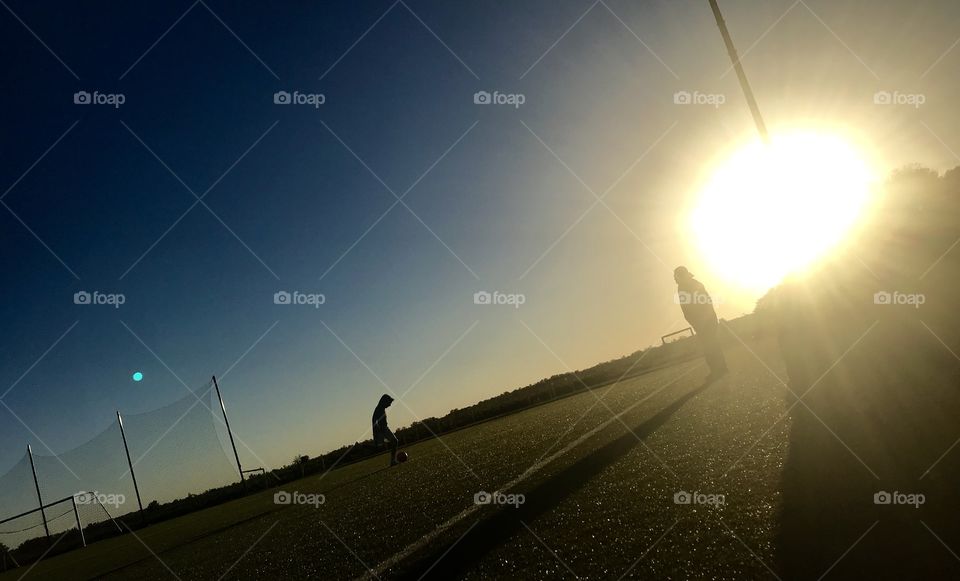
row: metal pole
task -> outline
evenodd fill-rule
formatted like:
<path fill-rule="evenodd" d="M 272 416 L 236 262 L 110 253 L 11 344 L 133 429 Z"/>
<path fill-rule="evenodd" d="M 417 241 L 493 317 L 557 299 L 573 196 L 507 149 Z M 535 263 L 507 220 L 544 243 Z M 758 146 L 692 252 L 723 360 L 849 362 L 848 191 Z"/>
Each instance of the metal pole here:
<path fill-rule="evenodd" d="M 125 436 L 125 432 L 120 412 L 117 409 L 117 416 L 127 460 L 138 503 L 142 523 L 145 522 L 145 517 L 138 485 Z"/>
<path fill-rule="evenodd" d="M 50 540 L 50 535 L 45 513 L 41 494 L 34 462 L 31 445 L 28 444 L 28 453 L 32 470 L 34 480 L 41 513 L 46 536 L 48 541 Z"/>
<path fill-rule="evenodd" d="M 79 513 L 77 507 L 76 501 L 76 497 L 74 495 L 71 499 L 78 527 L 78 529 L 81 539 L 83 547 L 87 547 L 86 543 L 82 525 L 80 519 Z"/>
<path fill-rule="evenodd" d="M 761 114 L 737 52 L 718 5 L 717 0 L 709 0 L 712 9 L 728 53 L 747 101 L 748 106 L 755 122 L 757 129 L 766 144 L 770 141 L 766 126 Z"/>
<path fill-rule="evenodd" d="M 212 378 L 220 404 L 221 409 L 223 413 L 225 423 L 233 450 L 241 480 L 241 482 L 245 482 L 244 474 L 236 448 L 232 432 L 227 415 L 216 377 L 214 375 Z"/>

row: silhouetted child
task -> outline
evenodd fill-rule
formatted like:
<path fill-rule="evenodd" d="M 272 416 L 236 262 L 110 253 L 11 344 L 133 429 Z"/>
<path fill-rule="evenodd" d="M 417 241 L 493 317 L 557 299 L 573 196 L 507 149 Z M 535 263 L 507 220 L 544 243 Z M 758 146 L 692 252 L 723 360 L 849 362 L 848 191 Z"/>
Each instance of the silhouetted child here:
<path fill-rule="evenodd" d="M 712 299 L 701 282 L 697 281 L 685 266 L 678 266 L 674 271 L 674 279 L 678 286 L 678 300 L 685 318 L 694 330 L 710 370 L 707 380 L 712 381 L 727 373 L 728 369 L 718 337 L 718 319 L 714 308 Z"/>
<path fill-rule="evenodd" d="M 385 443 L 389 445 L 391 449 L 390 458 L 390 467 L 399 463 L 396 458 L 399 445 L 398 439 L 388 427 L 386 413 L 386 408 L 392 404 L 394 400 L 390 395 L 384 394 L 380 399 L 374 411 L 372 419 L 373 433 L 374 444 L 378 447 Z"/>

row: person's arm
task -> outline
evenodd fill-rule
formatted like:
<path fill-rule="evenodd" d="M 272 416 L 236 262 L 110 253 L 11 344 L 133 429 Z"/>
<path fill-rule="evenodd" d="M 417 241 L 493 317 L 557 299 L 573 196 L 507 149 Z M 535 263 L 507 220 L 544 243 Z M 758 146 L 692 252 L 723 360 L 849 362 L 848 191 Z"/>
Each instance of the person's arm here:
<path fill-rule="evenodd" d="M 682 284 L 678 285 L 677 294 L 679 301 L 681 310 L 685 319 L 689 324 L 693 325 L 695 320 L 695 310 L 693 303 L 693 294 L 692 290 L 689 286 Z"/>
<path fill-rule="evenodd" d="M 387 423 L 386 414 L 385 410 L 378 409 L 375 413 L 373 419 L 373 429 L 375 433 L 383 430 L 388 429 Z"/>
<path fill-rule="evenodd" d="M 699 291 L 703 296 L 703 302 L 702 306 L 704 320 L 709 324 L 716 323 L 718 319 L 712 297 L 711 297 L 702 283 L 699 283 Z"/>

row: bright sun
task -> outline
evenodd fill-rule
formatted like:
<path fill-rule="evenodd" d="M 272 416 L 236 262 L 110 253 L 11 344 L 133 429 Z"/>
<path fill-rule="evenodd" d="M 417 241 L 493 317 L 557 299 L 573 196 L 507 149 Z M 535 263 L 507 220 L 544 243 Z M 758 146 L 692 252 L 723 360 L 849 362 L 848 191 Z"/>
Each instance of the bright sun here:
<path fill-rule="evenodd" d="M 737 150 L 719 165 L 703 189 L 690 217 L 697 248 L 711 270 L 730 284 L 754 292 L 763 292 L 778 283 L 788 274 L 802 269 L 837 245 L 851 229 L 867 202 L 873 175 L 870 166 L 852 144 L 840 136 L 815 132 L 796 132 L 772 136 L 770 144 L 755 141 Z"/>

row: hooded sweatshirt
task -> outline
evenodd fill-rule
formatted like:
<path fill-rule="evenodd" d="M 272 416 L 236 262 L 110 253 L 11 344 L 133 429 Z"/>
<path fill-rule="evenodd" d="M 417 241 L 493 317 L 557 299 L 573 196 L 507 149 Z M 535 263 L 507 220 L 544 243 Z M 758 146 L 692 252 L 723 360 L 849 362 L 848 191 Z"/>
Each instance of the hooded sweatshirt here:
<path fill-rule="evenodd" d="M 711 297 L 707 292 L 703 284 L 691 276 L 678 282 L 678 294 L 681 298 L 681 309 L 685 318 L 693 328 L 702 330 L 717 326 L 718 321 Z"/>
<path fill-rule="evenodd" d="M 384 394 L 380 399 L 374 411 L 372 419 L 373 431 L 375 435 L 389 430 L 386 415 L 386 409 L 394 400 L 390 395 Z"/>

